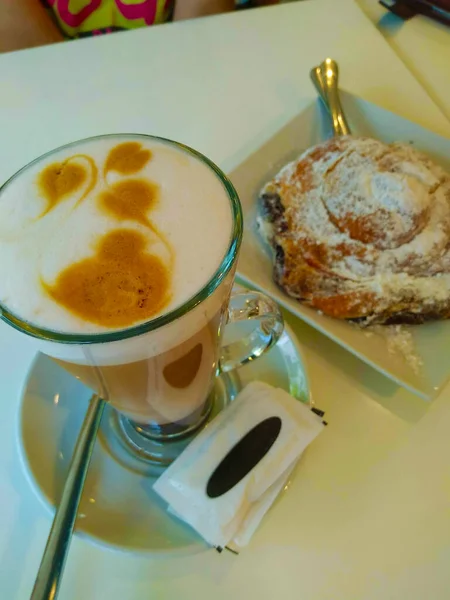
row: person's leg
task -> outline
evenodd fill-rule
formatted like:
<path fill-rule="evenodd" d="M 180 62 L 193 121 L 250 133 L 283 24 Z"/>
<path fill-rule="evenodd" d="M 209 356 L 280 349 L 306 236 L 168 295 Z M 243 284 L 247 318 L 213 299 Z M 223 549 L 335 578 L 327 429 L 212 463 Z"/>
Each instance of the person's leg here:
<path fill-rule="evenodd" d="M 0 0 L 0 52 L 4 52 L 14 50 L 43 45 L 64 40 L 63 36 L 39 0 Z"/>
<path fill-rule="evenodd" d="M 173 19 L 176 20 L 180 20 L 215 14 L 225 12 L 232 11 L 235 6 L 235 0 L 176 0 L 175 5 Z"/>

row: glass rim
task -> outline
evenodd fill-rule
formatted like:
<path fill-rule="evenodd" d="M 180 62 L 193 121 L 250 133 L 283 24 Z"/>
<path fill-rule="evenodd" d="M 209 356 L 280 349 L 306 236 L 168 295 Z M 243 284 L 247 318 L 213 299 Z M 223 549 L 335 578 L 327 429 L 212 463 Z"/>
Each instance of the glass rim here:
<path fill-rule="evenodd" d="M 16 315 L 0 302 L 0 319 L 15 329 L 27 335 L 40 340 L 62 344 L 83 344 L 104 343 L 120 341 L 141 335 L 158 329 L 182 317 L 208 298 L 217 288 L 231 270 L 237 257 L 243 234 L 243 218 L 242 209 L 238 194 L 232 183 L 222 170 L 212 161 L 200 152 L 182 143 L 166 138 L 149 134 L 129 133 L 113 133 L 98 135 L 80 139 L 58 147 L 41 155 L 25 165 L 0 186 L 0 193 L 24 171 L 46 158 L 59 151 L 83 142 L 110 137 L 146 138 L 177 147 L 205 164 L 214 172 L 221 182 L 229 199 L 232 216 L 232 225 L 230 241 L 225 255 L 216 271 L 205 285 L 185 302 L 167 313 L 153 319 L 122 329 L 111 331 L 92 333 L 67 333 L 39 326 L 23 319 Z"/>

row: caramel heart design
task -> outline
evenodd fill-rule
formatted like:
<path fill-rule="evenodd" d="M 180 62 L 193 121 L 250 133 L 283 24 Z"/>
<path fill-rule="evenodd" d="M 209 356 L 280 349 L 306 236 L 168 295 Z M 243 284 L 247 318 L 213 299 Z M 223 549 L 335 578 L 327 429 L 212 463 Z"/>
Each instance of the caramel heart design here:
<path fill-rule="evenodd" d="M 158 185 L 142 179 L 128 179 L 119 181 L 110 187 L 104 192 L 99 195 L 100 207 L 105 211 L 119 220 L 132 220 L 148 227 L 153 228 L 147 216 L 148 211 L 155 206 L 158 199 Z"/>
<path fill-rule="evenodd" d="M 113 148 L 109 153 L 105 163 L 104 170 L 105 175 L 110 171 L 116 171 L 123 175 L 128 175 L 136 173 L 139 171 L 148 163 L 152 156 L 151 150 L 146 149 L 142 149 L 142 145 L 137 142 L 125 142 Z"/>
<path fill-rule="evenodd" d="M 40 217 L 44 216 L 49 212 L 62 200 L 75 192 L 81 188 L 85 182 L 88 176 L 87 169 L 83 166 L 73 162 L 69 162 L 70 159 L 60 163 L 59 162 L 48 165 L 40 174 L 38 178 L 38 185 L 41 193 L 47 202 L 47 206 Z"/>

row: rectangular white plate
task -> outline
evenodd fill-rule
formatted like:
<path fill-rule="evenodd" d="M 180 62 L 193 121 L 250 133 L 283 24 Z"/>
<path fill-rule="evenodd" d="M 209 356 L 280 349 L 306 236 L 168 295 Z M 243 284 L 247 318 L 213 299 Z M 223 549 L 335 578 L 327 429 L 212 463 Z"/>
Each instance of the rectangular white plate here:
<path fill-rule="evenodd" d="M 408 328 L 412 333 L 416 354 L 424 362 L 420 372 L 415 372 L 402 355 L 389 353 L 386 340 L 382 335 L 368 336 L 366 332 L 351 324 L 324 316 L 292 299 L 276 286 L 272 279 L 272 261 L 270 253 L 261 240 L 255 226 L 256 198 L 263 184 L 274 175 L 283 165 L 297 157 L 304 150 L 330 136 L 329 121 L 318 100 L 303 111 L 255 152 L 244 160 L 230 175 L 241 199 L 244 212 L 244 237 L 238 267 L 238 276 L 249 284 L 266 292 L 299 317 L 392 379 L 425 399 L 429 399 L 436 394 L 450 376 L 450 321 L 432 322 Z M 400 141 L 410 142 L 440 163 L 450 172 L 450 140 L 429 132 L 415 124 L 352 95 L 342 92 L 342 103 L 353 133 L 359 135 L 368 135 L 387 142 Z"/>

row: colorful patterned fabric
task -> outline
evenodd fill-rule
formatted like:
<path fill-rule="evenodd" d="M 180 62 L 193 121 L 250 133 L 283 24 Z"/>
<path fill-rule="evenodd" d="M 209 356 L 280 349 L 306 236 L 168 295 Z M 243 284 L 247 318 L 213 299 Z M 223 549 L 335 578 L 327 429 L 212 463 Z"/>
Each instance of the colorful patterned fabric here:
<path fill-rule="evenodd" d="M 81 37 L 89 34 L 94 35 L 124 29 L 131 29 L 161 23 L 170 19 L 173 6 L 173 0 L 44 0 L 45 4 L 52 10 L 63 32 L 69 37 Z"/>

